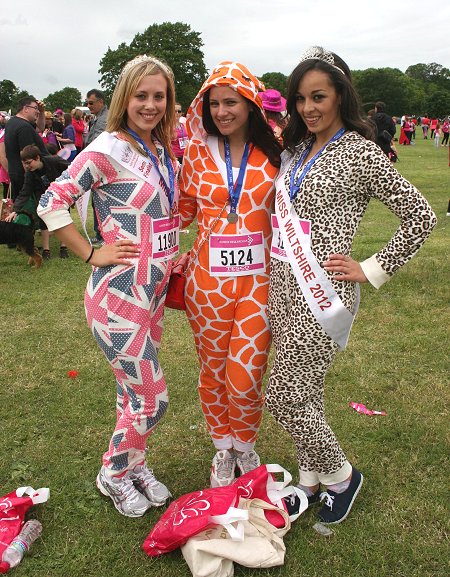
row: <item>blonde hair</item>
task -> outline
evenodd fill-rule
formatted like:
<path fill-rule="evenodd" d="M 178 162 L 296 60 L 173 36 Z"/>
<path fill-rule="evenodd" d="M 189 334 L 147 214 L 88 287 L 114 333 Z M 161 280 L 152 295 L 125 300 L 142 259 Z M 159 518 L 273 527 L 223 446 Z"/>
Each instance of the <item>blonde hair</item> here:
<path fill-rule="evenodd" d="M 171 158 L 175 159 L 171 146 L 172 134 L 175 124 L 175 90 L 173 73 L 169 66 L 162 61 L 152 56 L 138 56 L 126 64 L 120 75 L 114 91 L 108 113 L 107 132 L 119 131 L 123 133 L 132 146 L 142 154 L 142 149 L 128 131 L 127 120 L 127 109 L 129 101 L 142 79 L 147 76 L 162 74 L 167 81 L 166 110 L 164 116 L 154 129 L 154 134 L 164 147 Z"/>
<path fill-rule="evenodd" d="M 83 112 L 79 109 L 74 109 L 73 114 L 73 118 L 75 118 L 77 120 L 81 120 L 83 115 Z"/>

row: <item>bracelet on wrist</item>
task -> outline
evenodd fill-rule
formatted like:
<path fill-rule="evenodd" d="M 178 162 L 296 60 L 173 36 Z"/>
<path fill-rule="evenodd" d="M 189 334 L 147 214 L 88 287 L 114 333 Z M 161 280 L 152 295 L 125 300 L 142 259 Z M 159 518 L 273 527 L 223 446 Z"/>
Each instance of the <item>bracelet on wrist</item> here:
<path fill-rule="evenodd" d="M 94 253 L 94 247 L 92 247 L 89 257 L 85 260 L 85 263 L 89 263 L 89 262 L 91 259 Z"/>

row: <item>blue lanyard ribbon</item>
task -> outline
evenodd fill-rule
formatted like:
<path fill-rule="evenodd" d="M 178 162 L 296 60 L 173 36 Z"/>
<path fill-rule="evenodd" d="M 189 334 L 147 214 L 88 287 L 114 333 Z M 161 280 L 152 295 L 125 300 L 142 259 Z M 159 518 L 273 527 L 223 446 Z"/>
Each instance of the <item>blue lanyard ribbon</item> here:
<path fill-rule="evenodd" d="M 242 158 L 236 183 L 233 180 L 233 173 L 231 155 L 230 145 L 227 137 L 224 137 L 224 141 L 225 159 L 227 175 L 229 196 L 231 208 L 230 213 L 236 213 L 239 200 L 243 184 L 245 172 L 250 152 L 250 145 L 247 141 L 245 145 L 244 152 Z"/>
<path fill-rule="evenodd" d="M 166 167 L 167 167 L 169 179 L 169 186 L 167 184 L 159 166 L 159 161 L 139 136 L 131 129 L 127 127 L 128 131 L 143 148 L 150 158 L 156 169 L 160 178 L 160 181 L 167 195 L 169 201 L 170 209 L 172 209 L 174 199 L 175 185 L 175 174 L 173 166 L 167 151 L 164 147 L 164 162 Z"/>
<path fill-rule="evenodd" d="M 290 198 L 291 202 L 294 200 L 298 193 L 302 182 L 306 175 L 328 144 L 337 140 L 345 133 L 345 128 L 341 128 L 336 133 L 311 159 L 307 162 L 297 179 L 295 178 L 296 174 L 311 150 L 313 143 L 310 144 L 302 154 L 292 170 L 290 178 Z"/>

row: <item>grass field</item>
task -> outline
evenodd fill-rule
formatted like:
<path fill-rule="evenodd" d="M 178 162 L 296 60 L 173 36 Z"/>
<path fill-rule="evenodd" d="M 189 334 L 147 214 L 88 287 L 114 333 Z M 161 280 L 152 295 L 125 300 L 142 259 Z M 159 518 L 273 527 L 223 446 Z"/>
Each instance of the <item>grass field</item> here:
<path fill-rule="evenodd" d="M 314 532 L 315 511 L 306 511 L 286 537 L 287 552 L 285 566 L 258 572 L 266 577 L 440 577 L 449 574 L 448 557 L 448 378 L 449 277 L 447 204 L 450 193 L 448 149 L 435 148 L 419 134 L 415 146 L 399 147 L 400 161 L 396 167 L 426 195 L 438 216 L 438 225 L 421 252 L 378 292 L 366 284 L 362 288 L 362 303 L 347 350 L 340 354 L 327 380 L 327 414 L 350 460 L 365 474 L 365 484 L 350 516 L 328 539 Z M 120 517 L 109 500 L 99 497 L 94 481 L 113 427 L 115 390 L 112 374 L 88 329 L 83 313 L 83 295 L 90 268 L 72 255 L 66 262 L 54 257 L 39 270 L 28 269 L 25 256 L 0 245 L 0 328 L 3 335 L 0 360 L 1 419 L 0 434 L 0 494 L 8 493 L 19 486 L 50 487 L 51 500 L 31 511 L 44 524 L 43 536 L 13 574 L 19 577 L 185 577 L 191 574 L 179 550 L 159 559 L 149 559 L 139 548 L 162 511 L 155 509 L 139 520 Z M 161 356 L 172 404 L 149 444 L 148 462 L 176 496 L 208 485 L 210 463 L 214 452 L 206 431 L 196 392 L 198 368 L 190 330 L 183 312 L 167 310 Z M 382 246 L 396 228 L 396 219 L 381 204 L 372 202 L 364 219 L 353 249 L 357 259 L 367 258 Z M 279 462 L 296 476 L 296 461 L 292 443 L 266 413 L 257 448 L 264 462 Z M 349 401 L 357 401 L 387 412 L 387 417 L 366 417 L 349 409 Z M 256 575 L 258 571 L 235 566 L 236 577 Z M 186 248 L 193 240 L 193 232 L 181 237 Z M 68 379 L 67 370 L 79 370 L 77 379 Z M 53 254 L 57 254 L 56 241 L 52 238 Z"/>

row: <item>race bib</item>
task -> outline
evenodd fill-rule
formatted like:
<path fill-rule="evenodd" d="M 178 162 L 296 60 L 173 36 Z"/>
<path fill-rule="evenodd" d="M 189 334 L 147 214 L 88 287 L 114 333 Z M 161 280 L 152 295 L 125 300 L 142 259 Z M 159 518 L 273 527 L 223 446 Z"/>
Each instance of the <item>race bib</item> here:
<path fill-rule="evenodd" d="M 170 259 L 178 253 L 179 249 L 179 229 L 180 219 L 179 215 L 175 215 L 173 218 L 167 217 L 152 220 L 152 260 L 157 261 L 164 261 Z"/>
<path fill-rule="evenodd" d="M 211 276 L 244 276 L 253 274 L 264 273 L 266 268 L 265 263 L 264 238 L 262 232 L 237 235 L 219 235 L 211 234 L 209 241 L 209 256 L 210 272 Z"/>
<path fill-rule="evenodd" d="M 180 149 L 185 149 L 189 141 L 189 138 L 187 137 L 181 137 L 183 138 L 179 138 L 178 141 Z"/>
<path fill-rule="evenodd" d="M 290 262 L 288 257 L 285 249 L 281 232 L 279 227 L 278 220 L 276 214 L 271 214 L 272 232 L 273 230 L 271 249 L 270 256 L 275 258 L 281 261 Z M 300 224 L 304 234 L 310 237 L 310 220 L 303 220 L 296 217 L 291 218 L 297 218 Z"/>

